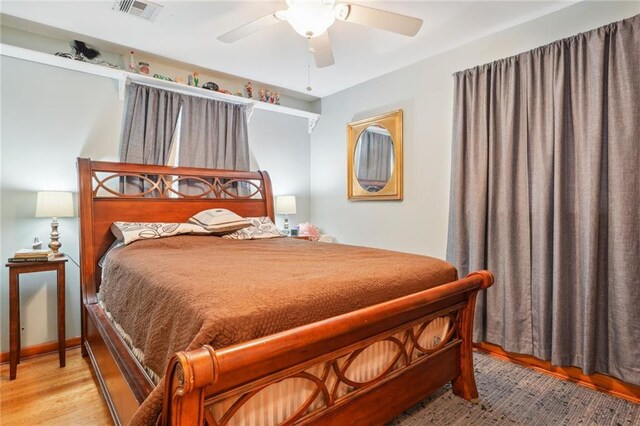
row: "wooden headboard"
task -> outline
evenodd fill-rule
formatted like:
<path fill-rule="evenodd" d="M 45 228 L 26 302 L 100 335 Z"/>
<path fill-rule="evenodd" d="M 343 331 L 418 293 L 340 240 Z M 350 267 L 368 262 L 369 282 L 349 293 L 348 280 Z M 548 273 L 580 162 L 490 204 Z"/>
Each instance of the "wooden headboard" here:
<path fill-rule="evenodd" d="M 78 158 L 80 238 L 81 269 L 80 273 L 82 299 L 83 303 L 96 303 L 96 295 L 99 288 L 101 272 L 97 262 L 115 240 L 110 230 L 111 224 L 116 221 L 135 222 L 186 222 L 191 216 L 200 211 L 213 208 L 226 208 L 244 217 L 253 216 L 268 216 L 274 219 L 273 195 L 269 175 L 265 171 L 250 172 L 193 168 L 92 161 L 85 158 Z M 144 183 L 144 191 L 137 193 L 121 193 L 121 182 L 133 179 Z M 195 194 L 180 193 L 179 183 L 198 182 L 202 192 Z M 240 184 L 244 190 L 240 196 L 236 189 Z"/>

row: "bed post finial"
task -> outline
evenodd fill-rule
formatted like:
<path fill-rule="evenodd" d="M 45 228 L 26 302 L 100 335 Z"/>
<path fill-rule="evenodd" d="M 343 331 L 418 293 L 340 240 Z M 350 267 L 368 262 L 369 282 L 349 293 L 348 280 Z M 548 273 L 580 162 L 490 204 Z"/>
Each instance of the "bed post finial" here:
<path fill-rule="evenodd" d="M 219 371 L 217 358 L 213 347 L 206 345 L 196 350 L 179 352 L 174 355 L 169 362 L 165 376 L 165 382 L 163 411 L 159 424 L 165 426 L 178 424 L 183 425 L 203 425 L 205 419 L 204 406 L 205 388 L 217 382 Z"/>
<path fill-rule="evenodd" d="M 275 216 L 274 201 L 271 182 L 268 172 L 264 171 L 259 171 L 262 177 L 264 189 L 264 195 L 266 202 L 267 217 L 268 215 L 275 224 Z"/>
<path fill-rule="evenodd" d="M 82 356 L 86 357 L 88 354 L 85 344 L 86 334 L 86 310 L 85 305 L 96 302 L 95 264 L 92 262 L 94 246 L 93 237 L 93 208 L 92 167 L 90 158 L 83 158 L 77 157 L 78 179 L 78 188 L 79 192 L 78 196 L 79 216 L 80 254 L 80 276 L 81 298 L 80 302 L 81 318 L 81 350 Z"/>

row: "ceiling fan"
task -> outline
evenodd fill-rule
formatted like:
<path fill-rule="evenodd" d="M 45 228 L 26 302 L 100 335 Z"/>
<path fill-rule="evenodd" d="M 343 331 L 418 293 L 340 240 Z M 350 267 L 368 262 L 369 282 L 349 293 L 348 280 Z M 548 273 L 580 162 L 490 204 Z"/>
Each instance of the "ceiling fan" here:
<path fill-rule="evenodd" d="M 310 51 L 313 55 L 318 68 L 327 67 L 335 63 L 327 30 L 333 25 L 336 19 L 348 22 L 380 29 L 412 37 L 416 35 L 424 22 L 420 19 L 391 12 L 348 3 L 338 3 L 334 0 L 286 0 L 288 8 L 284 10 L 280 10 L 241 26 L 218 37 L 221 42 L 233 43 L 249 35 L 281 22 L 288 22 L 297 33 L 309 39 L 310 45 Z"/>

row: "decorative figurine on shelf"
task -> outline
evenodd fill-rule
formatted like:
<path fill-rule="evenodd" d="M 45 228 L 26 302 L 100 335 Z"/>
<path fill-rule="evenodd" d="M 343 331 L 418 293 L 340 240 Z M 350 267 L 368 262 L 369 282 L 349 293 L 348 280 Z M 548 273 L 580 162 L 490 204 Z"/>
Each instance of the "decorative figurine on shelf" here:
<path fill-rule="evenodd" d="M 193 72 L 193 82 L 195 87 L 198 87 L 199 85 L 199 74 L 197 72 Z"/>
<path fill-rule="evenodd" d="M 259 100 L 263 102 L 265 101 L 265 91 L 262 87 L 262 89 L 260 89 L 259 96 Z"/>
<path fill-rule="evenodd" d="M 193 76 L 190 74 L 188 77 L 188 84 L 189 86 L 193 86 L 194 85 Z"/>
<path fill-rule="evenodd" d="M 101 55 L 99 51 L 87 45 L 82 41 L 78 40 L 74 40 L 70 45 L 74 53 L 62 52 L 56 52 L 55 55 L 61 57 L 81 61 L 88 62 L 99 65 L 105 66 L 116 69 L 123 69 L 123 66 L 113 64 L 96 58 Z"/>
<path fill-rule="evenodd" d="M 139 66 L 138 69 L 139 73 L 145 75 L 149 75 L 150 71 L 149 64 L 145 62 L 139 62 Z"/>
<path fill-rule="evenodd" d="M 247 95 L 247 98 L 252 99 L 252 93 L 253 89 L 252 84 L 249 80 L 245 86 Z"/>
<path fill-rule="evenodd" d="M 202 88 L 205 89 L 213 91 L 218 91 L 219 87 L 215 82 L 208 82 L 203 84 Z"/>
<path fill-rule="evenodd" d="M 100 56 L 100 52 L 97 50 L 88 46 L 83 41 L 76 40 L 70 45 L 75 52 L 75 60 L 92 60 L 99 56 Z"/>
<path fill-rule="evenodd" d="M 174 81 L 171 78 L 157 74 L 154 74 L 153 76 L 154 78 L 166 81 Z"/>
<path fill-rule="evenodd" d="M 270 91 L 267 89 L 265 94 L 265 98 L 264 102 L 265 102 L 269 103 L 272 95 Z"/>
<path fill-rule="evenodd" d="M 237 90 L 235 94 L 235 96 L 242 97 L 243 97 L 243 94 L 241 90 Z"/>
<path fill-rule="evenodd" d="M 275 103 L 276 105 L 280 105 L 280 93 L 278 92 L 276 92 L 275 97 Z"/>
<path fill-rule="evenodd" d="M 130 56 L 129 60 L 128 67 L 129 72 L 137 73 L 137 65 L 134 56 L 134 52 L 132 51 L 130 51 Z"/>
<path fill-rule="evenodd" d="M 181 84 L 185 84 L 185 81 L 183 77 L 179 76 L 178 75 L 175 79 L 175 82 Z"/>

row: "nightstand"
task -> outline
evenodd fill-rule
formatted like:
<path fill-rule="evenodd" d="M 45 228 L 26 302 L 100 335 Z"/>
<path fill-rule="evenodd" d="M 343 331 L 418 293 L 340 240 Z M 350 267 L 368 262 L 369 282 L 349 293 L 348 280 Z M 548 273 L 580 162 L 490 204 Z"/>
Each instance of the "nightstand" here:
<path fill-rule="evenodd" d="M 20 315 L 19 280 L 20 274 L 48 271 L 55 271 L 57 274 L 57 317 L 58 335 L 59 357 L 60 367 L 65 367 L 65 271 L 65 265 L 67 261 L 67 257 L 61 257 L 54 260 L 42 262 L 12 262 L 5 264 L 9 269 L 9 283 L 10 287 L 9 291 L 10 325 L 10 380 L 16 379 L 17 367 L 20 361 L 20 352 L 21 348 L 20 335 Z"/>

